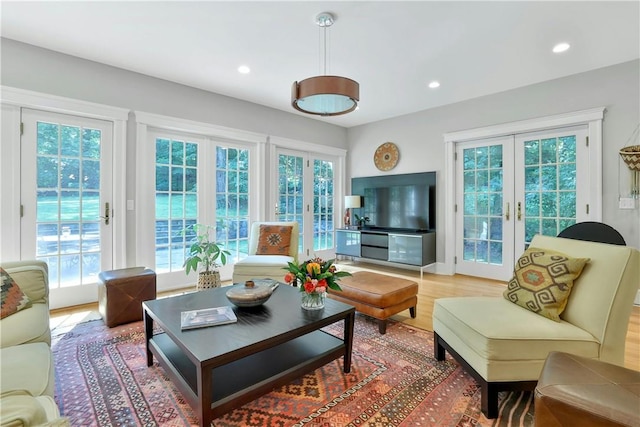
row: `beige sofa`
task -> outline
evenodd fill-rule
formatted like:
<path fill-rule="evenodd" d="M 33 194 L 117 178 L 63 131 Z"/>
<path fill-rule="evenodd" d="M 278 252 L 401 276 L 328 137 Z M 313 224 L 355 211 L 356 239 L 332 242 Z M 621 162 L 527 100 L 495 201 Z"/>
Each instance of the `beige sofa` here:
<path fill-rule="evenodd" d="M 60 416 L 59 410 L 54 400 L 54 366 L 51 348 L 51 335 L 49 323 L 49 314 L 48 295 L 49 289 L 47 264 L 41 261 L 30 261 L 4 262 L 0 265 L 11 276 L 31 302 L 31 306 L 6 317 L 0 321 L 0 426 L 35 426 L 40 425 L 57 426 L 69 425 L 68 421 Z"/>

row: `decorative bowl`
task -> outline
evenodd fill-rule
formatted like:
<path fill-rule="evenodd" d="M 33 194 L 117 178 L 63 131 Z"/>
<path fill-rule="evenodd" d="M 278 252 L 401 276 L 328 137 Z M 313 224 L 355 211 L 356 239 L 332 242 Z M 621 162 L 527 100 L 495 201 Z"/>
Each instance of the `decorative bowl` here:
<path fill-rule="evenodd" d="M 242 284 L 235 284 L 225 293 L 230 302 L 239 307 L 255 307 L 264 304 L 271 296 L 274 290 L 278 287 L 279 283 L 272 279 L 253 279 Z"/>

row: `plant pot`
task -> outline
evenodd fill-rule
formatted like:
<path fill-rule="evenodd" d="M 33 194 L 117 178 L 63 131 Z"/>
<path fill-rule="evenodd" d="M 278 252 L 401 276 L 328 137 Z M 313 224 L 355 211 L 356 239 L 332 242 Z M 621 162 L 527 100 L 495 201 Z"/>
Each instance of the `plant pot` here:
<path fill-rule="evenodd" d="M 198 291 L 203 290 L 220 287 L 221 286 L 220 275 L 218 271 L 205 271 L 199 273 L 198 279 L 197 286 L 196 290 Z"/>

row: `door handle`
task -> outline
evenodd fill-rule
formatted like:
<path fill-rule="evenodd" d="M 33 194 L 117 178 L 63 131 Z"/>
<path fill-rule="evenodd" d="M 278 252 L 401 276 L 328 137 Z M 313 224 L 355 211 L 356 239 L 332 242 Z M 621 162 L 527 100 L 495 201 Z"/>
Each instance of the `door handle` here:
<path fill-rule="evenodd" d="M 106 201 L 105 206 L 104 216 L 99 217 L 105 221 L 105 225 L 109 225 L 110 219 L 110 206 L 108 201 L 107 203 Z"/>
<path fill-rule="evenodd" d="M 521 211 L 521 202 L 518 202 L 517 205 L 517 219 L 520 220 L 521 220 L 522 216 Z"/>
<path fill-rule="evenodd" d="M 508 222 L 510 218 L 510 204 L 511 203 L 507 202 L 506 211 L 505 217 Z"/>

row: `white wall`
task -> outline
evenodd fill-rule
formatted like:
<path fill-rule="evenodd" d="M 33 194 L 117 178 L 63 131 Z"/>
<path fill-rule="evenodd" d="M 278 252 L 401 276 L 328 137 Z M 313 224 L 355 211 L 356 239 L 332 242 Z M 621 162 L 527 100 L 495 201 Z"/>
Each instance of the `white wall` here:
<path fill-rule="evenodd" d="M 640 209 L 622 210 L 618 208 L 619 184 L 619 168 L 627 168 L 619 159 L 619 149 L 623 147 L 640 121 L 640 61 L 637 60 L 572 76 L 533 85 L 454 104 L 348 129 L 349 150 L 347 164 L 347 170 L 351 177 L 431 171 L 438 171 L 437 218 L 438 229 L 437 250 L 439 263 L 444 261 L 444 237 L 442 232 L 444 209 L 444 200 L 442 176 L 444 169 L 444 133 L 605 106 L 607 110 L 603 124 L 603 221 L 620 231 L 629 246 L 640 247 Z M 375 149 L 385 141 L 396 142 L 400 151 L 400 159 L 397 166 L 391 171 L 383 173 L 376 169 L 372 159 Z M 620 176 L 624 178 L 629 174 L 622 169 Z M 445 84 L 440 90 L 447 90 Z"/>
<path fill-rule="evenodd" d="M 2 85 L 124 108 L 175 117 L 248 131 L 343 148 L 348 147 L 345 128 L 305 117 L 156 78 L 37 47 L 1 37 L 1 79 Z M 289 96 L 291 88 L 287 87 L 282 89 Z"/>

